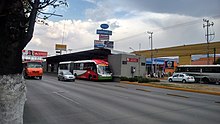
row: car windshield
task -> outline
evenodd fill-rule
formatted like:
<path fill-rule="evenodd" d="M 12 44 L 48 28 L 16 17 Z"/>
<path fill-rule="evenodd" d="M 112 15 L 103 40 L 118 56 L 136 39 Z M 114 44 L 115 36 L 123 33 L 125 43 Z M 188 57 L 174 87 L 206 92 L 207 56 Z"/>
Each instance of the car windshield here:
<path fill-rule="evenodd" d="M 41 63 L 37 62 L 29 62 L 28 64 L 27 62 L 27 67 L 30 68 L 42 68 L 42 67 Z"/>
<path fill-rule="evenodd" d="M 101 74 L 110 74 L 111 72 L 109 66 L 98 65 L 98 72 Z"/>
<path fill-rule="evenodd" d="M 66 75 L 72 75 L 72 73 L 68 71 L 63 71 L 63 74 Z"/>

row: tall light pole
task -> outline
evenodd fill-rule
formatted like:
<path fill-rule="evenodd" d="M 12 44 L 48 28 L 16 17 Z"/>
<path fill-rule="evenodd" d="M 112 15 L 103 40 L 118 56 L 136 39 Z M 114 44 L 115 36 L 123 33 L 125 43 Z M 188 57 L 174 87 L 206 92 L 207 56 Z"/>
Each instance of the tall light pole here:
<path fill-rule="evenodd" d="M 149 37 L 151 44 L 151 76 L 154 72 L 153 63 L 153 51 L 152 53 L 153 45 L 153 40 L 152 42 L 153 36 L 152 37 L 153 33 L 153 32 L 147 31 L 147 33 L 151 35 Z"/>
<path fill-rule="evenodd" d="M 203 21 L 207 24 L 203 24 L 203 28 L 207 27 L 205 28 L 207 28 L 206 31 L 207 29 L 205 36 L 206 36 L 207 44 L 207 65 L 211 64 L 209 62 L 209 36 L 214 35 L 216 34 L 210 34 L 209 31 L 209 27 L 214 25 L 214 23 L 212 22 L 210 23 L 208 19 L 203 19 Z"/>

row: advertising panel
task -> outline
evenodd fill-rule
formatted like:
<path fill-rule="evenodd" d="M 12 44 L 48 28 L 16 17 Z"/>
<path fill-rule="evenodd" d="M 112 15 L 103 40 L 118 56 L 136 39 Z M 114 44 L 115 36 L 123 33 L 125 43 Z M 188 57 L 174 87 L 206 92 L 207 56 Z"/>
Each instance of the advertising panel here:
<path fill-rule="evenodd" d="M 94 41 L 94 48 L 104 48 L 105 47 L 104 42 L 105 41 L 95 40 Z"/>
<path fill-rule="evenodd" d="M 96 34 L 101 34 L 108 35 L 112 35 L 112 31 L 108 30 L 103 30 L 97 29 Z"/>
<path fill-rule="evenodd" d="M 104 41 L 105 48 L 113 49 L 114 47 L 114 42 L 112 41 Z"/>
<path fill-rule="evenodd" d="M 99 34 L 99 40 L 101 40 L 108 41 L 109 39 L 109 35 Z"/>
<path fill-rule="evenodd" d="M 62 50 L 66 51 L 67 45 L 59 44 L 55 44 L 55 50 Z"/>
<path fill-rule="evenodd" d="M 138 59 L 136 58 L 127 58 L 127 62 L 138 62 Z"/>
<path fill-rule="evenodd" d="M 174 61 L 165 61 L 165 68 L 174 68 Z"/>
<path fill-rule="evenodd" d="M 46 57 L 48 53 L 43 51 L 33 51 L 33 55 L 36 56 L 42 56 Z"/>

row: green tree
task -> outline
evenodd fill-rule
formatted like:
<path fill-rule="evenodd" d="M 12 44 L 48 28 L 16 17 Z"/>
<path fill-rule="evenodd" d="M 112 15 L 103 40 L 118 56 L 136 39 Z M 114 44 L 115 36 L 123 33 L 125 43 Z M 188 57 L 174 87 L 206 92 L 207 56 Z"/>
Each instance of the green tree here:
<path fill-rule="evenodd" d="M 46 19 L 51 16 L 57 14 L 53 13 L 44 13 L 43 10 L 46 7 L 51 6 L 55 8 L 61 5 L 67 5 L 66 0 L 58 1 L 60 0 L 0 0 L 0 27 L 1 31 L 0 36 L 0 124 L 23 124 L 23 113 L 24 105 L 26 98 L 26 87 L 25 82 L 22 77 L 22 49 L 29 43 L 33 36 L 34 29 L 35 23 L 37 18 Z"/>
<path fill-rule="evenodd" d="M 218 58 L 215 62 L 214 64 L 220 64 L 220 58 Z"/>

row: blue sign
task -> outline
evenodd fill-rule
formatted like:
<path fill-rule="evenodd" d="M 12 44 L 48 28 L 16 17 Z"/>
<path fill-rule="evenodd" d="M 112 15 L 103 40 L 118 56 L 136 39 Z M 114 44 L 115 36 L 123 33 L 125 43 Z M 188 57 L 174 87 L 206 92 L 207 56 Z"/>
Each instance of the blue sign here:
<path fill-rule="evenodd" d="M 112 31 L 108 30 L 99 30 L 99 28 L 96 32 L 96 34 L 101 34 L 108 35 L 112 35 Z"/>
<path fill-rule="evenodd" d="M 157 58 L 152 58 L 153 65 L 154 64 L 163 65 L 165 61 L 165 60 Z M 151 58 L 147 58 L 146 60 L 146 64 L 151 64 Z"/>
<path fill-rule="evenodd" d="M 105 29 L 109 28 L 109 25 L 108 24 L 102 24 L 99 26 L 103 29 Z"/>

